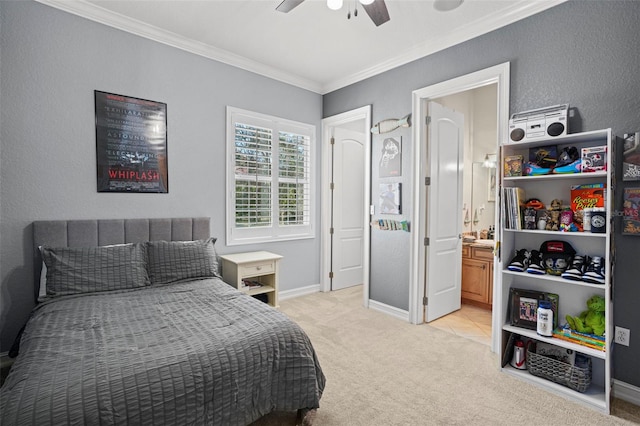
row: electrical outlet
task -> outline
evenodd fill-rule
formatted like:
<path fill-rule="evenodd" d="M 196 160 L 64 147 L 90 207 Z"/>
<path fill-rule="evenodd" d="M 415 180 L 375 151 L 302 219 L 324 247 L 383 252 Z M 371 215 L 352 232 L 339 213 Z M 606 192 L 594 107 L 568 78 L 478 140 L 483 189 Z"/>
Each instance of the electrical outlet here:
<path fill-rule="evenodd" d="M 625 346 L 629 346 L 630 336 L 630 330 L 622 327 L 616 326 L 615 329 L 615 340 L 614 338 L 615 343 L 617 343 Z"/>

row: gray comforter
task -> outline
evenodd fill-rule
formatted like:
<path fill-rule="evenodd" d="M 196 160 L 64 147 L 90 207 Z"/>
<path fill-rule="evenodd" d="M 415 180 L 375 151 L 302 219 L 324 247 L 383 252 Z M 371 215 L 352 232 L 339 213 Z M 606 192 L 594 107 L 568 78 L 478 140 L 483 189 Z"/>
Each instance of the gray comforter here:
<path fill-rule="evenodd" d="M 194 424 L 245 425 L 274 410 L 292 410 L 318 407 L 325 381 L 313 348 L 306 334 L 283 314 L 261 302 L 242 294 L 217 278 L 126 291 L 95 293 L 58 298 L 40 305 L 35 309 L 22 337 L 20 353 L 0 393 L 1 425 L 109 425 L 113 424 L 184 425 Z"/>

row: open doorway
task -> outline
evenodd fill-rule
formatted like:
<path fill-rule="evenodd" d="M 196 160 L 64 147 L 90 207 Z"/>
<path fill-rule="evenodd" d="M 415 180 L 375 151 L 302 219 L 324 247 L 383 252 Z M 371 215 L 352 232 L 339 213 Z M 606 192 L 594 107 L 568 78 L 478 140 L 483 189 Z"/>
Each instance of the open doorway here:
<path fill-rule="evenodd" d="M 321 291 L 332 291 L 362 284 L 363 294 L 363 305 L 368 308 L 369 284 L 369 249 L 370 245 L 369 222 L 370 186 L 371 106 L 366 106 L 361 108 L 326 118 L 322 122 L 322 219 L 321 234 L 322 246 Z"/>
<path fill-rule="evenodd" d="M 464 97 L 466 92 L 487 86 L 495 85 L 497 94 L 494 107 L 497 118 L 495 122 L 497 136 L 493 141 L 493 148 L 482 148 L 492 151 L 479 153 L 478 155 L 497 154 L 500 140 L 502 140 L 505 129 L 507 129 L 509 100 L 509 63 L 499 65 L 418 90 L 413 92 L 413 117 L 426 117 L 429 102 L 452 96 Z M 429 246 L 425 242 L 429 241 L 426 224 L 417 219 L 416 231 L 413 236 L 411 260 L 413 264 L 411 282 L 410 321 L 417 324 L 424 322 L 430 297 L 430 289 L 426 270 L 440 267 L 436 264 L 428 264 L 428 254 Z M 427 132 L 427 121 L 420 118 L 415 121 L 421 124 L 414 127 L 415 154 L 414 159 L 414 197 L 417 201 L 414 214 L 415 218 L 425 218 L 430 195 L 425 182 L 429 182 L 429 170 L 427 166 L 428 139 Z M 491 346 L 493 351 L 497 351 L 497 338 L 500 325 L 496 314 L 491 314 L 492 331 Z M 498 209 L 494 209 L 492 222 L 496 223 Z M 494 294 L 492 298 L 493 306 L 500 302 Z M 472 156 L 464 161 L 469 161 L 469 171 L 474 159 Z M 492 272 L 498 269 L 497 263 L 492 269 L 491 276 L 496 275 Z M 459 237 L 461 246 L 463 238 L 462 233 Z M 491 266 L 497 262 L 494 257 Z M 487 204 L 490 197 L 487 192 Z M 494 195 L 497 189 L 493 187 Z"/>

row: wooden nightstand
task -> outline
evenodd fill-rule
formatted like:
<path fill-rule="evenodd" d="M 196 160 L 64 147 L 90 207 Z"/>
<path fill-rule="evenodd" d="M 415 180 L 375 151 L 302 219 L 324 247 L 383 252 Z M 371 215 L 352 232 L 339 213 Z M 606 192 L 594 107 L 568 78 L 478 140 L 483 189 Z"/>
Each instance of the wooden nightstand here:
<path fill-rule="evenodd" d="M 283 257 L 270 252 L 262 251 L 251 252 L 223 255 L 219 256 L 222 262 L 222 273 L 224 281 L 249 295 L 254 296 L 263 294 L 267 296 L 268 303 L 274 307 L 278 307 L 278 276 L 279 260 Z M 245 286 L 243 280 L 248 280 L 260 283 L 261 286 L 253 288 Z"/>

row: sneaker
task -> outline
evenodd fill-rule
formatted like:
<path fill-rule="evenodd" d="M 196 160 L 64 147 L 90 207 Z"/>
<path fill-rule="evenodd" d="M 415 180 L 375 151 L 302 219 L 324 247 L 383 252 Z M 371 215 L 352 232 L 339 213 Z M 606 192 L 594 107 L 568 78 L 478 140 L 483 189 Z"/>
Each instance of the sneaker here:
<path fill-rule="evenodd" d="M 529 265 L 530 252 L 525 249 L 521 249 L 516 251 L 516 256 L 512 259 L 510 263 L 507 267 L 508 270 L 518 272 L 524 272 Z"/>
<path fill-rule="evenodd" d="M 603 268 L 604 266 L 602 257 L 594 256 L 591 260 L 586 268 L 584 273 L 582 277 L 582 281 L 597 284 L 604 284 L 605 280 Z"/>
<path fill-rule="evenodd" d="M 532 176 L 541 175 L 545 175 L 550 173 L 552 169 L 551 168 L 547 168 L 541 167 L 536 164 L 530 162 L 525 165 L 525 175 Z"/>
<path fill-rule="evenodd" d="M 546 274 L 545 267 L 542 261 L 542 257 L 541 253 L 537 250 L 532 250 L 530 254 L 530 261 L 526 271 L 528 273 L 541 275 Z"/>
<path fill-rule="evenodd" d="M 581 169 L 581 159 L 578 159 L 571 163 L 570 164 L 554 168 L 552 173 L 559 174 L 563 174 L 580 173 Z"/>
<path fill-rule="evenodd" d="M 561 274 L 561 277 L 566 279 L 579 281 L 583 279 L 583 275 L 585 271 L 586 266 L 590 261 L 589 256 L 575 255 L 568 269 Z"/>
<path fill-rule="evenodd" d="M 565 147 L 558 157 L 558 161 L 556 163 L 555 168 L 565 166 L 573 163 L 580 158 L 580 154 L 576 147 Z"/>

